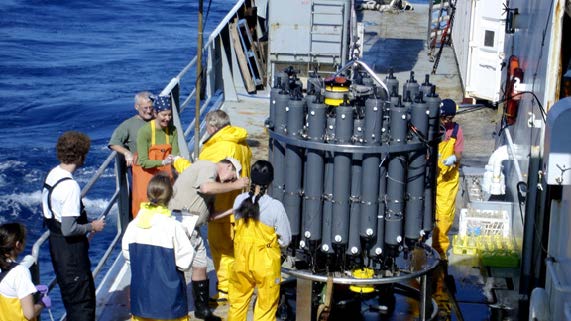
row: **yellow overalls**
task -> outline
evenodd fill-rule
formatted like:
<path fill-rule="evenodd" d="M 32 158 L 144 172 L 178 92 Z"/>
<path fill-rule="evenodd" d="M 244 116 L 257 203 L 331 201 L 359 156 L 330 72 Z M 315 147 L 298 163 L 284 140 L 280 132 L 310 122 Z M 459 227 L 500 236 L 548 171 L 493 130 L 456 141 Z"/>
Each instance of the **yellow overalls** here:
<path fill-rule="evenodd" d="M 230 270 L 229 287 L 229 298 L 230 308 L 228 314 L 228 321 L 246 321 L 248 308 L 254 289 L 258 288 L 256 304 L 254 310 L 254 321 L 275 321 L 279 300 L 281 277 L 281 253 L 274 228 L 251 218 L 246 224 L 242 218 L 236 221 L 236 230 L 234 242 L 235 260 Z"/>
<path fill-rule="evenodd" d="M 247 132 L 244 128 L 229 125 L 222 128 L 205 142 L 199 156 L 199 160 L 208 160 L 216 162 L 226 157 L 232 157 L 238 160 L 242 166 L 241 177 L 250 177 L 250 170 L 252 154 L 246 142 Z M 225 218 L 212 221 L 208 223 L 208 238 L 212 259 L 218 280 L 217 287 L 219 299 L 225 299 L 224 294 L 228 292 L 228 288 L 229 268 L 234 260 L 234 247 L 233 243 L 234 233 L 234 215 L 230 215 Z M 233 207 L 234 200 L 241 191 L 237 190 L 221 194 L 217 194 L 214 203 L 214 211 L 219 213 Z"/>
<path fill-rule="evenodd" d="M 454 154 L 454 149 L 459 125 L 455 124 L 451 137 L 447 140 L 440 142 L 439 147 L 438 167 L 436 191 L 436 212 L 435 216 L 436 220 L 433 232 L 432 243 L 433 248 L 438 251 L 442 259 L 447 259 L 446 251 L 448 250 L 450 243 L 448 233 L 454 221 L 456 197 L 459 185 L 459 162 L 449 166 L 444 165 L 443 161 Z"/>

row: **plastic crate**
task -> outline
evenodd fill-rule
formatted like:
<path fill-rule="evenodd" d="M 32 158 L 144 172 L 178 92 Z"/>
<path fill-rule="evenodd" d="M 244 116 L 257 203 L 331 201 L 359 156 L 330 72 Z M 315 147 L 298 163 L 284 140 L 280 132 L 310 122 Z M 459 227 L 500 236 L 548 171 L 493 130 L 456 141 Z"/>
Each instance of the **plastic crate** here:
<path fill-rule="evenodd" d="M 510 268 L 514 268 L 519 266 L 519 254 L 514 241 L 512 237 L 505 237 L 497 235 L 486 235 L 482 236 L 479 236 L 477 242 L 478 251 L 481 259 L 484 266 Z"/>
<path fill-rule="evenodd" d="M 473 236 L 468 236 L 454 235 L 452 245 L 452 252 L 457 255 L 469 255 L 473 256 L 478 255 L 478 250 L 477 237 Z"/>
<path fill-rule="evenodd" d="M 460 213 L 459 224 L 459 236 L 498 236 L 507 237 L 511 235 L 511 218 L 509 213 L 504 210 L 485 209 L 467 208 L 463 208 Z"/>

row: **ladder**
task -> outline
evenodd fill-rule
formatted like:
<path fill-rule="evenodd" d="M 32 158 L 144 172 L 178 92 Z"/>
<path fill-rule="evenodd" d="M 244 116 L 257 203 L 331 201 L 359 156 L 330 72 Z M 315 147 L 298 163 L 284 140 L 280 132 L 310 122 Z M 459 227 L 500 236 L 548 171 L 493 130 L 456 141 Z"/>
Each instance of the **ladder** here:
<path fill-rule="evenodd" d="M 450 44 L 450 39 L 453 22 L 456 9 L 455 4 L 451 3 L 450 4 L 451 12 L 447 23 L 445 28 L 443 30 L 440 40 L 440 44 L 439 49 L 434 59 L 434 63 L 432 71 L 432 74 L 435 74 L 438 67 L 444 46 Z"/>
<path fill-rule="evenodd" d="M 451 12 L 453 7 L 452 0 L 431 0 L 429 3 L 427 37 L 427 47 L 430 60 L 433 61 L 434 57 L 434 51 L 437 46 L 441 46 L 443 43 L 443 37 L 450 24 L 450 19 L 452 16 Z"/>
<path fill-rule="evenodd" d="M 316 56 L 334 57 L 332 63 L 341 64 L 344 53 L 342 48 L 346 48 L 343 45 L 344 34 L 348 31 L 344 29 L 345 6 L 343 1 L 335 0 L 313 0 L 312 0 L 310 42 L 308 56 L 308 65 L 312 62 L 317 61 Z"/>

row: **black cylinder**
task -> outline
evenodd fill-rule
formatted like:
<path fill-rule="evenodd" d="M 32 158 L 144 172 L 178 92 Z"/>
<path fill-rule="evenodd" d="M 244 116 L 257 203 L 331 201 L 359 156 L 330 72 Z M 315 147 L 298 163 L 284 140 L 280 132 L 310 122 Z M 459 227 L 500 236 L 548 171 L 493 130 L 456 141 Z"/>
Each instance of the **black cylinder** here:
<path fill-rule="evenodd" d="M 324 183 L 324 152 L 319 150 L 312 149 L 308 149 L 306 157 L 305 177 L 304 186 L 304 194 L 302 227 L 303 235 L 306 240 L 315 241 L 321 239 L 322 209 L 322 198 Z M 313 141 L 322 142 L 325 133 L 327 105 L 321 103 L 308 103 L 307 126 L 307 139 Z"/>
<path fill-rule="evenodd" d="M 402 240 L 403 221 L 404 199 L 406 172 L 406 156 L 401 153 L 392 153 L 389 157 L 387 184 L 387 206 L 385 218 L 385 246 L 391 246 L 393 250 L 398 247 Z M 406 144 L 407 122 L 406 110 L 400 107 L 391 108 L 390 132 L 391 138 L 390 145 L 396 146 Z"/>
<path fill-rule="evenodd" d="M 285 180 L 285 144 L 277 140 L 273 140 L 271 160 L 274 168 L 274 179 L 272 183 L 272 189 L 271 193 L 272 197 L 280 201 L 283 201 Z M 275 132 L 284 135 L 286 134 L 287 119 L 286 118 L 286 107 L 288 106 L 290 98 L 288 93 L 282 90 L 275 97 L 274 130 Z"/>
<path fill-rule="evenodd" d="M 403 96 L 405 96 L 407 92 L 410 92 L 410 97 L 412 98 L 416 97 L 416 96 L 420 89 L 420 87 L 414 77 L 414 71 L 410 71 L 410 77 L 403 86 Z"/>
<path fill-rule="evenodd" d="M 425 81 L 421 84 L 420 89 L 421 94 L 422 92 L 422 96 L 423 98 L 430 94 L 433 85 L 430 82 L 430 78 L 429 74 L 426 74 L 425 77 Z"/>
<path fill-rule="evenodd" d="M 361 218 L 359 233 L 362 238 L 373 240 L 377 234 L 376 230 L 378 213 L 379 185 L 379 176 L 380 154 L 365 154 L 362 161 L 363 167 L 361 181 L 362 185 L 361 189 L 362 193 Z M 379 145 L 381 140 L 381 132 L 383 124 L 383 101 L 373 98 L 368 98 L 365 103 L 365 120 L 364 145 L 371 146 Z"/>
<path fill-rule="evenodd" d="M 381 156 L 381 162 L 379 166 L 379 192 L 377 201 L 379 205 L 377 214 L 376 237 L 376 241 L 372 248 L 370 249 L 369 254 L 370 257 L 377 257 L 383 254 L 384 250 L 385 220 L 386 206 L 387 174 L 388 158 L 387 160 L 388 155 L 385 154 Z"/>
<path fill-rule="evenodd" d="M 334 162 L 333 213 L 332 240 L 334 244 L 347 244 L 348 240 L 349 227 L 350 191 L 351 173 L 351 166 L 352 154 L 341 152 L 334 152 Z M 335 124 L 335 139 L 338 144 L 347 144 L 351 143 L 351 138 L 353 134 L 353 108 L 350 106 L 341 105 L 335 108 L 336 113 Z"/>
<path fill-rule="evenodd" d="M 395 92 L 398 96 L 399 88 L 399 82 L 396 78 L 393 73 L 393 69 L 391 68 L 388 75 L 387 75 L 385 79 L 385 83 L 388 89 L 389 95 L 393 95 Z"/>
<path fill-rule="evenodd" d="M 334 173 L 334 167 L 332 153 L 326 151 L 325 156 L 324 184 L 323 207 L 322 238 L 321 251 L 329 254 L 333 253 L 332 239 L 331 235 L 333 220 L 333 195 Z"/>
<path fill-rule="evenodd" d="M 409 154 L 409 160 L 406 189 L 407 197 L 405 216 L 405 238 L 409 243 L 413 243 L 424 234 L 420 232 L 423 230 L 422 222 L 424 214 L 424 202 L 426 166 L 426 148 L 415 150 Z M 410 111 L 411 117 L 411 143 L 421 143 L 426 137 L 428 126 L 428 105 L 421 100 L 417 100 L 411 107 Z"/>
<path fill-rule="evenodd" d="M 300 234 L 301 214 L 301 188 L 303 168 L 303 156 L 301 148 L 290 145 L 286 145 L 285 158 L 285 181 L 284 206 L 290 222 L 291 230 L 293 236 L 297 236 Z M 304 100 L 290 99 L 288 106 L 286 107 L 287 119 L 287 135 L 293 138 L 300 139 L 302 132 L 304 120 Z"/>
<path fill-rule="evenodd" d="M 429 110 L 428 123 L 427 138 L 429 142 L 426 174 L 425 181 L 424 211 L 423 224 L 423 229 L 426 234 L 430 233 L 432 231 L 434 224 L 435 199 L 436 183 L 436 177 L 438 154 L 438 147 L 439 141 L 438 137 L 439 127 L 439 116 L 441 99 L 434 91 L 435 86 L 433 86 L 430 94 L 425 97 L 425 100 Z"/>
<path fill-rule="evenodd" d="M 349 255 L 357 255 L 361 253 L 361 247 L 359 234 L 361 215 L 361 190 L 362 168 L 362 164 L 363 154 L 354 154 L 351 170 L 351 187 L 350 206 L 349 231 L 347 253 Z"/>

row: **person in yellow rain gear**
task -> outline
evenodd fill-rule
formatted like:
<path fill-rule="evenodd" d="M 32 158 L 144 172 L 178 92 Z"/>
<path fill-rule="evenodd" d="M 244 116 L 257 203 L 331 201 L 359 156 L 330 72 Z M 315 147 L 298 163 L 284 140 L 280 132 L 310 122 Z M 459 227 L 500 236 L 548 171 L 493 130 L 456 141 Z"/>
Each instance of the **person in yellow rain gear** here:
<path fill-rule="evenodd" d="M 249 192 L 240 194 L 236 199 L 233 207 L 236 223 L 236 229 L 234 241 L 235 260 L 230 269 L 229 280 L 229 304 L 228 321 L 246 321 L 248 308 L 255 288 L 257 288 L 257 298 L 254 310 L 254 321 L 265 321 L 276 320 L 276 312 L 278 307 L 281 278 L 281 248 L 287 247 L 291 240 L 291 231 L 289 221 L 282 203 L 265 194 L 268 187 L 273 179 L 273 166 L 269 161 L 259 160 L 254 163 L 251 170 L 251 183 Z M 230 210 L 218 216 L 211 217 L 213 220 L 233 212 Z"/>
<path fill-rule="evenodd" d="M 459 168 L 464 146 L 464 139 L 462 130 L 459 124 L 453 121 L 456 114 L 457 106 L 453 100 L 449 99 L 445 99 L 441 101 L 440 112 L 440 117 L 442 126 L 445 132 L 442 140 L 439 145 L 437 181 L 436 192 L 436 220 L 432 240 L 433 238 L 432 246 L 440 255 L 442 260 L 447 260 L 447 253 L 450 243 L 448 233 L 454 221 L 456 200 L 459 184 Z"/>
<path fill-rule="evenodd" d="M 231 125 L 229 115 L 220 109 L 208 112 L 205 118 L 206 130 L 209 136 L 205 142 L 199 155 L 199 159 L 217 162 L 228 157 L 238 160 L 242 166 L 241 177 L 249 177 L 252 153 L 246 141 L 248 134 L 246 129 Z M 221 219 L 208 222 L 208 238 L 213 262 L 216 272 L 218 281 L 217 286 L 217 292 L 212 301 L 223 302 L 227 300 L 228 286 L 228 276 L 229 266 L 234 262 L 234 248 L 233 244 L 234 230 L 234 218 L 232 214 Z M 214 203 L 214 213 L 224 212 L 232 207 L 235 197 L 240 194 L 239 189 L 225 193 L 216 195 Z M 177 158 L 173 165 L 180 172 L 190 165 L 189 161 Z"/>

